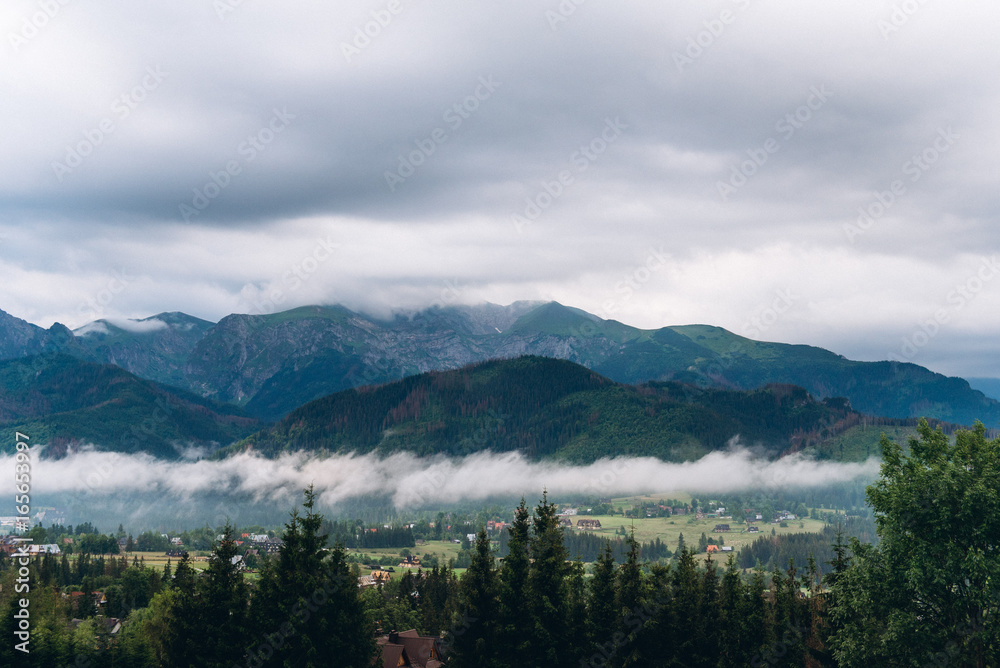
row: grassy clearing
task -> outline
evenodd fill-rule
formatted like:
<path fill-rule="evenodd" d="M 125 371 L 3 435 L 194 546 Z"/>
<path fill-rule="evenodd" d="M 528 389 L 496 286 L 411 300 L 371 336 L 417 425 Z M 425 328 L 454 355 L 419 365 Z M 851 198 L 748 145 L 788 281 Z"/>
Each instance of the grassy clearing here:
<path fill-rule="evenodd" d="M 441 565 L 446 564 L 449 559 L 457 559 L 461 549 L 461 545 L 447 541 L 436 541 L 432 540 L 408 549 L 412 555 L 422 559 L 425 554 L 430 554 L 437 557 Z M 398 557 L 403 548 L 381 548 L 377 549 L 353 549 L 346 551 L 350 555 L 363 555 L 374 558 L 380 558 L 385 556 Z M 392 564 L 398 572 L 398 564 Z"/>
<path fill-rule="evenodd" d="M 675 516 L 668 518 L 659 518 L 627 519 L 620 516 L 608 516 L 574 516 L 574 527 L 577 520 L 583 518 L 600 520 L 602 528 L 590 533 L 614 539 L 616 530 L 624 526 L 627 532 L 634 529 L 636 540 L 642 543 L 652 541 L 658 538 L 675 552 L 680 535 L 684 535 L 685 545 L 695 548 L 702 533 L 717 540 L 721 537 L 726 546 L 734 546 L 734 553 L 763 535 L 770 535 L 772 527 L 777 534 L 804 533 L 820 533 L 825 523 L 820 520 L 806 519 L 789 521 L 786 527 L 759 521 L 760 533 L 747 533 L 742 530 L 746 526 L 738 520 L 710 517 L 700 520 L 692 516 Z M 729 524 L 732 530 L 728 532 L 715 533 L 713 530 L 717 524 Z M 716 555 L 717 559 L 726 555 Z"/>

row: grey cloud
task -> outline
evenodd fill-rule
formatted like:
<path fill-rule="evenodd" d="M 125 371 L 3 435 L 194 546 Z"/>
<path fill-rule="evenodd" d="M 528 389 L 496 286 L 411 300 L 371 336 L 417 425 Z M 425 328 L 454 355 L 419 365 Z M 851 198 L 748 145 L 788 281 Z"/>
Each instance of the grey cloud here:
<path fill-rule="evenodd" d="M 842 290 L 847 257 L 870 293 L 893 294 L 906 306 L 904 329 L 934 307 L 932 275 L 948 271 L 972 254 L 995 248 L 995 162 L 997 85 L 985 74 L 1000 65 L 990 29 L 999 10 L 976 3 L 924 4 L 911 15 L 894 16 L 892 3 L 841 3 L 825 6 L 724 0 L 710 4 L 583 3 L 563 17 L 559 2 L 401 2 L 402 11 L 386 20 L 386 2 L 240 4 L 220 17 L 210 2 L 147 6 L 115 0 L 85 13 L 72 2 L 0 65 L 0 82 L 13 93 L 0 110 L 7 133 L 0 168 L 0 266 L 8 292 L 1 307 L 37 321 L 64 319 L 122 265 L 140 277 L 106 314 L 138 318 L 172 308 L 215 319 L 239 308 L 241 289 L 275 282 L 317 234 L 340 233 L 345 256 L 322 270 L 292 301 L 343 301 L 357 307 L 418 306 L 435 300 L 446 278 L 470 286 L 464 299 L 556 298 L 596 312 L 645 247 L 666 243 L 676 264 L 621 306 L 622 317 L 647 327 L 690 321 L 742 323 L 748 297 L 783 287 L 766 279 L 773 262 L 795 267 L 806 254 L 806 300 L 832 307 L 812 310 L 807 325 L 781 324 L 770 333 L 850 351 L 888 349 L 896 337 L 872 313 L 841 317 L 857 297 Z M 984 359 L 996 298 L 984 292 L 981 310 L 954 330 L 973 337 L 954 353 L 963 370 Z M 574 166 L 573 154 L 600 134 L 609 116 L 629 125 L 618 140 L 583 170 Z M 907 190 L 858 238 L 844 234 L 876 196 L 902 178 Z M 961 138 L 914 182 L 904 165 L 932 144 L 941 128 L 952 128 Z M 574 181 L 520 233 L 510 221 L 566 170 Z M 777 147 L 724 202 L 717 187 L 771 139 Z M 430 140 L 434 150 L 392 189 L 385 176 Z M 481 77 L 501 84 L 464 116 L 449 111 L 476 93 Z M 5 25 L 17 26 L 38 7 L 27 0 L 4 7 Z M 817 88 L 833 93 L 804 120 L 788 125 Z M 375 36 L 348 59 L 342 47 L 367 28 Z M 52 167 L 80 147 L 89 151 L 69 173 Z M 878 269 L 889 257 L 916 274 L 912 279 Z M 277 110 L 293 115 L 279 133 L 270 127 Z M 229 245 L 206 235 L 208 229 L 234 234 Z M 206 205 L 185 221 L 181 206 Z M 241 236 L 256 229 L 270 243 Z"/>

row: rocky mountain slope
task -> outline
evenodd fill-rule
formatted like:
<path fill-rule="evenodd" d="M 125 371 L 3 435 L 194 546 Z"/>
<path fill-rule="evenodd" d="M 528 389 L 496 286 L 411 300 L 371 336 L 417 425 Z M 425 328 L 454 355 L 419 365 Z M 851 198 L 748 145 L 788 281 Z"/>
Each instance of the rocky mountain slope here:
<path fill-rule="evenodd" d="M 941 376 L 915 364 L 853 361 L 818 347 L 753 341 L 712 325 L 688 325 L 642 330 L 556 303 L 517 302 L 511 305 L 450 306 L 378 319 L 338 306 L 310 306 L 267 315 L 231 315 L 214 324 L 179 313 L 162 314 L 140 321 L 114 324 L 101 320 L 71 333 L 59 324 L 46 331 L 0 312 L 0 357 L 14 358 L 53 348 L 90 361 L 116 364 L 144 378 L 190 390 L 200 396 L 243 406 L 248 414 L 273 422 L 308 401 L 349 388 L 387 382 L 427 371 L 451 369 L 490 359 L 533 355 L 570 360 L 622 384 L 673 380 L 707 388 L 752 389 L 771 383 L 797 384 L 819 399 L 843 396 L 861 413 L 897 418 L 926 416 L 964 425 L 980 419 L 990 427 L 1000 425 L 1000 403 L 971 388 L 965 380 Z"/>

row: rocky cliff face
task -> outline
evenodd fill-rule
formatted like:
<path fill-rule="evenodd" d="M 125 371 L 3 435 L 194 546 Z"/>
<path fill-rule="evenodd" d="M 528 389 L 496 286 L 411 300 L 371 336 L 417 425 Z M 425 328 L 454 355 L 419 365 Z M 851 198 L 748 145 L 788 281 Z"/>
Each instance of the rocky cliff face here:
<path fill-rule="evenodd" d="M 115 364 L 141 377 L 190 390 L 201 396 L 241 405 L 254 416 L 274 421 L 306 402 L 347 388 L 382 383 L 432 370 L 446 370 L 489 359 L 534 355 L 565 359 L 585 366 L 617 382 L 638 383 L 653 380 L 677 380 L 706 387 L 752 389 L 771 382 L 801 385 L 818 398 L 846 396 L 857 411 L 894 418 L 926 416 L 968 425 L 977 418 L 992 426 L 1000 421 L 1000 404 L 972 388 L 962 379 L 946 378 L 912 364 L 854 362 L 819 348 L 752 341 L 717 327 L 696 325 L 640 330 L 556 303 L 518 302 L 511 305 L 456 306 L 397 314 L 388 320 L 369 317 L 340 306 L 310 306 L 268 315 L 231 315 L 214 324 L 179 313 L 161 314 L 141 321 L 117 322 L 98 321 L 72 333 L 59 324 L 47 331 L 0 312 L 0 357 L 14 358 L 57 349 L 89 361 Z"/>

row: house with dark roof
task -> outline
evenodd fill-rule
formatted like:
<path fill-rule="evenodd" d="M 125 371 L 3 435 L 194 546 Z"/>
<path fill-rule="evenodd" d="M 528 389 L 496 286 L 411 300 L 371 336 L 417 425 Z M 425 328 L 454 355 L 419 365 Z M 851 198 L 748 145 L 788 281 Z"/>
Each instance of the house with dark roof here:
<path fill-rule="evenodd" d="M 443 655 L 442 639 L 438 637 L 431 637 L 419 636 L 415 629 L 402 632 L 392 632 L 377 639 L 377 644 L 380 651 L 380 657 L 373 661 L 373 666 L 385 668 L 440 668 L 444 666 Z"/>
<path fill-rule="evenodd" d="M 730 525 L 727 523 L 723 524 L 717 524 L 712 532 L 730 532 Z"/>
<path fill-rule="evenodd" d="M 602 528 L 600 520 L 594 519 L 579 519 L 577 522 L 577 529 L 584 530 L 597 530 Z"/>

